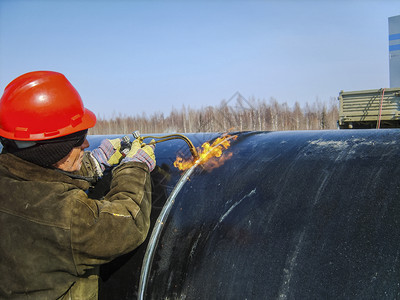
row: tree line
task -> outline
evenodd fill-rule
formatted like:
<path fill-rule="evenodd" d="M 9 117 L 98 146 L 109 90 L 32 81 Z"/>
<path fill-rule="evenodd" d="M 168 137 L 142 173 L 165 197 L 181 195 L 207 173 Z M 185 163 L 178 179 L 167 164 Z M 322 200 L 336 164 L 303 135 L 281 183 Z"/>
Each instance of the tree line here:
<path fill-rule="evenodd" d="M 235 93 L 236 101 L 232 101 L 232 97 L 229 101 L 222 100 L 220 104 L 215 106 L 209 106 L 199 109 L 193 109 L 184 105 L 180 110 L 173 108 L 168 116 L 161 112 L 156 112 L 149 116 L 143 115 L 127 116 L 122 114 L 108 118 L 99 118 L 95 127 L 89 130 L 89 134 L 124 134 L 138 130 L 142 133 L 179 133 L 214 132 L 245 131 L 275 131 L 298 130 L 313 130 L 336 129 L 338 117 L 338 104 L 336 98 L 332 97 L 329 101 L 323 102 L 317 99 L 312 104 L 307 103 L 302 106 L 297 102 L 291 107 L 286 103 L 279 103 L 274 97 L 267 100 L 246 99 L 238 93 Z"/>

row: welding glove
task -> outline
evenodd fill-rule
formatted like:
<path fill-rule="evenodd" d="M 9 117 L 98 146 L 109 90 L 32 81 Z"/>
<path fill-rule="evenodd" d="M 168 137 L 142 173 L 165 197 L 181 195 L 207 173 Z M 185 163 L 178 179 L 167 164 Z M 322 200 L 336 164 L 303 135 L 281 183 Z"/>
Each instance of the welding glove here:
<path fill-rule="evenodd" d="M 148 167 L 150 172 L 155 168 L 156 162 L 154 151 L 155 145 L 146 145 L 142 148 L 139 140 L 135 139 L 132 143 L 130 151 L 127 153 L 125 158 L 123 158 L 122 163 L 132 161 L 140 162 L 145 163 Z"/>
<path fill-rule="evenodd" d="M 102 176 L 103 172 L 107 169 L 120 163 L 123 156 L 120 151 L 121 147 L 121 138 L 111 139 L 106 139 L 102 141 L 99 147 L 91 151 L 91 155 L 96 163 L 99 176 Z"/>

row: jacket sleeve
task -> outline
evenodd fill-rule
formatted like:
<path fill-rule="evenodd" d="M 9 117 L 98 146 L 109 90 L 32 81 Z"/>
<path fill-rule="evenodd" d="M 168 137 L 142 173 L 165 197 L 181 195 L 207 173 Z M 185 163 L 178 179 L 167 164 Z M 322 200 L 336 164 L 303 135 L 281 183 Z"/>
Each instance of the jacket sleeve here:
<path fill-rule="evenodd" d="M 83 191 L 75 189 L 76 199 L 73 203 L 73 208 L 71 226 L 71 243 L 74 260 L 79 275 L 89 266 L 104 263 L 110 261 L 116 257 L 131 251 L 140 245 L 145 239 L 149 230 L 151 206 L 151 183 L 148 168 L 145 164 L 136 162 L 130 162 L 122 164 L 113 170 L 113 177 L 109 191 L 104 200 L 91 200 Z"/>

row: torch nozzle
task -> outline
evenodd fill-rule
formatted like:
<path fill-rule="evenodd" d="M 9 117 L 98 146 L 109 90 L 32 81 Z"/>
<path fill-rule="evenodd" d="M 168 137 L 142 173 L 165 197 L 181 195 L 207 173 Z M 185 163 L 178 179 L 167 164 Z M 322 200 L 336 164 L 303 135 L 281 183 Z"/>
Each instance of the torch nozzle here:
<path fill-rule="evenodd" d="M 143 140 L 148 138 L 153 139 L 155 139 L 150 142 L 145 144 L 150 145 L 151 145 L 170 140 L 175 139 L 180 139 L 184 141 L 188 144 L 189 148 L 190 151 L 195 161 L 199 159 L 199 156 L 195 147 L 189 138 L 181 134 L 175 134 L 163 136 L 141 136 L 139 132 L 135 130 L 132 134 L 134 138 L 139 140 L 143 144 Z"/>

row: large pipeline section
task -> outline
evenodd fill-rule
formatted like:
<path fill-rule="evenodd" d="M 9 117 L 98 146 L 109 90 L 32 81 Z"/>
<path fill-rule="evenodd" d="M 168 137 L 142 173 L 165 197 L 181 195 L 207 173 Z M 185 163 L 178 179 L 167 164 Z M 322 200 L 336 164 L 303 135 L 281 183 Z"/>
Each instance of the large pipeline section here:
<path fill-rule="evenodd" d="M 173 192 L 183 173 L 172 166 L 178 152 L 191 155 L 183 141 L 174 141 L 158 144 L 156 148 L 157 168 L 152 172 L 153 194 L 152 227 L 156 223 L 165 203 L 173 197 L 167 213 L 163 217 L 163 225 L 155 242 L 149 243 L 150 235 L 144 244 L 134 251 L 106 265 L 101 268 L 100 299 L 339 299 L 395 299 L 400 297 L 400 168 L 398 162 L 400 155 L 400 130 L 356 130 L 272 132 L 238 132 L 238 137 L 227 151 L 232 151 L 232 157 L 221 166 L 209 172 L 200 167 L 194 168 L 186 179 L 182 180 L 178 192 Z M 196 147 L 220 135 L 213 134 L 187 134 Z M 89 194 L 100 198 L 107 190 L 108 178 L 104 178 Z M 90 136 L 91 148 L 96 147 L 104 136 Z"/>

